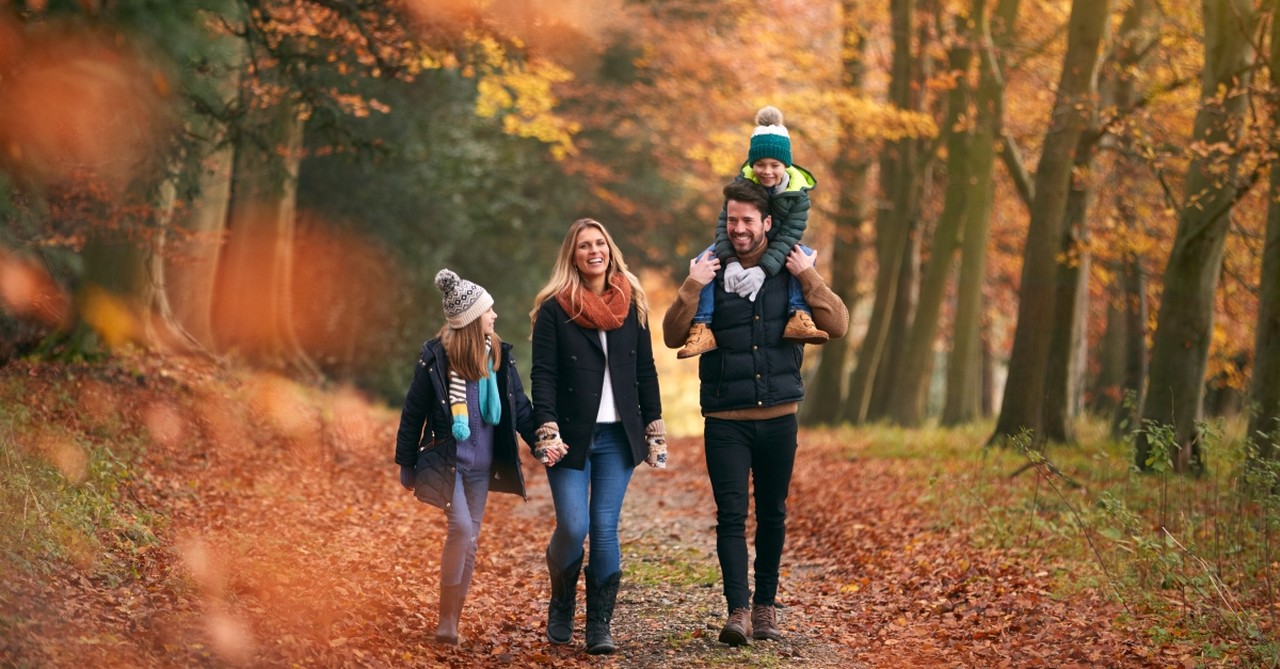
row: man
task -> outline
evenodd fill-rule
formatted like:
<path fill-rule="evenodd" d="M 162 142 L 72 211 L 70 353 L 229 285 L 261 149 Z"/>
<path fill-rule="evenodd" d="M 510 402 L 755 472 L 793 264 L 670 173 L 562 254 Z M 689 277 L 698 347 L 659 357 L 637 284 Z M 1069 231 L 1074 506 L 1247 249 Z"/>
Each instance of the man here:
<path fill-rule="evenodd" d="M 733 646 L 747 644 L 749 638 L 775 640 L 782 638 L 776 623 L 775 606 L 779 568 L 785 537 L 786 503 L 797 444 L 796 412 L 804 393 L 800 371 L 804 345 L 782 339 L 789 313 L 788 288 L 791 281 L 799 281 L 816 326 L 835 339 L 846 334 L 849 319 L 847 309 L 814 269 L 816 256 L 805 254 L 797 245 L 786 259 L 787 272 L 780 272 L 757 285 L 727 286 L 714 253 L 704 253 L 690 262 L 690 272 L 663 320 L 664 343 L 671 348 L 683 346 L 703 285 L 715 281 L 715 307 L 710 325 L 719 347 L 702 355 L 699 363 L 706 463 L 717 507 L 717 548 L 730 616 L 718 639 Z M 771 224 L 766 190 L 754 182 L 738 180 L 725 187 L 727 231 L 736 256 L 745 269 L 755 265 L 768 247 Z M 755 597 L 749 588 L 745 529 L 752 478 L 756 505 Z"/>

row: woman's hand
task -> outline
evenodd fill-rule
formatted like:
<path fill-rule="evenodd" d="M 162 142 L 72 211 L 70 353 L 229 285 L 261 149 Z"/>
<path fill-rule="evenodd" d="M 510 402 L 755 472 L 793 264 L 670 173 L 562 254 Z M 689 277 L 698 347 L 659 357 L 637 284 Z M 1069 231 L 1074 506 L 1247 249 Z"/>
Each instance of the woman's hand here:
<path fill-rule="evenodd" d="M 547 422 L 535 430 L 537 442 L 534 448 L 534 454 L 545 466 L 550 467 L 559 462 L 568 452 L 568 447 L 560 438 L 558 426 L 555 422 Z"/>
<path fill-rule="evenodd" d="M 648 451 L 646 462 L 651 468 L 666 469 L 668 454 L 665 436 L 665 422 L 661 419 L 656 419 L 648 424 L 645 429 L 645 434 Z"/>

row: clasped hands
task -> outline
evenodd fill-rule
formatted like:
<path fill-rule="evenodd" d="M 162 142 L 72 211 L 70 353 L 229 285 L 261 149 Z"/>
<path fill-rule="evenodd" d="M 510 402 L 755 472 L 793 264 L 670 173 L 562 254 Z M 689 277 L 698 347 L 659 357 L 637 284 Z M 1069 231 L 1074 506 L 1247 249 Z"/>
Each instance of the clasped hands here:
<path fill-rule="evenodd" d="M 537 428 L 535 432 L 536 440 L 533 451 L 538 460 L 548 467 L 554 466 L 568 453 L 568 445 L 561 440 L 557 423 L 550 421 Z"/>

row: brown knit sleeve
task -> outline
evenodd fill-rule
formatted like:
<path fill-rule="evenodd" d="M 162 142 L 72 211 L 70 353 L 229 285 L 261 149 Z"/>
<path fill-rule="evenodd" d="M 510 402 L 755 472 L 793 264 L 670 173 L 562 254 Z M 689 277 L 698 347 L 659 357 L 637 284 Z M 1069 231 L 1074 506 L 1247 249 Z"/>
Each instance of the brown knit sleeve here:
<path fill-rule="evenodd" d="M 810 308 L 815 326 L 824 331 L 833 339 L 841 338 L 847 333 L 849 322 L 849 314 L 846 306 L 840 299 L 825 283 L 815 268 L 809 266 L 797 278 L 801 283 L 804 297 Z"/>
<path fill-rule="evenodd" d="M 665 313 L 662 324 L 664 345 L 672 349 L 679 349 L 685 344 L 703 285 L 691 278 L 687 278 L 678 289 L 675 300 Z"/>

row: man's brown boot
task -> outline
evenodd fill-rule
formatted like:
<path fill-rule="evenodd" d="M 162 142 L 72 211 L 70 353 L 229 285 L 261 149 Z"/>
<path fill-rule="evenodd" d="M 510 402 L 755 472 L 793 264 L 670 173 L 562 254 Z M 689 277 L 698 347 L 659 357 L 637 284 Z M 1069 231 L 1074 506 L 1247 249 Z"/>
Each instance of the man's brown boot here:
<path fill-rule="evenodd" d="M 716 338 L 706 323 L 694 323 L 691 328 L 684 347 L 678 351 L 677 357 L 683 359 L 699 355 L 717 349 Z"/>
<path fill-rule="evenodd" d="M 752 638 L 758 640 L 768 640 L 777 641 L 781 640 L 782 635 L 776 623 L 776 608 L 772 605 L 753 604 L 751 611 L 751 623 L 753 630 Z"/>
<path fill-rule="evenodd" d="M 719 633 L 718 641 L 733 646 L 747 645 L 751 632 L 751 609 L 745 608 L 734 609 L 730 614 L 728 621 Z"/>
<path fill-rule="evenodd" d="M 796 311 L 787 322 L 783 335 L 784 340 L 799 342 L 807 344 L 823 344 L 829 341 L 829 335 L 824 331 L 817 329 L 809 314 L 802 311 Z"/>

